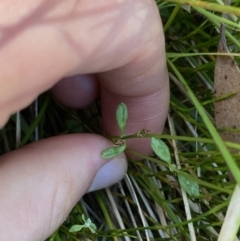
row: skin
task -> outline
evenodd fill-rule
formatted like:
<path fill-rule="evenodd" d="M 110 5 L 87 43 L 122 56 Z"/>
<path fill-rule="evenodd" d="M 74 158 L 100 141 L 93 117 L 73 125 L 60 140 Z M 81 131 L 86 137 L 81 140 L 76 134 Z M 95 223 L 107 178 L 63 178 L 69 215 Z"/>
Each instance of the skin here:
<path fill-rule="evenodd" d="M 0 97 L 0 125 L 4 126 L 10 115 L 27 106 L 41 93 L 52 88 L 53 97 L 67 106 L 79 108 L 89 105 L 100 93 L 101 98 L 103 126 L 106 134 L 115 135 L 119 134 L 115 119 L 115 110 L 119 102 L 123 102 L 128 106 L 129 116 L 126 133 L 135 133 L 142 129 L 146 128 L 152 132 L 161 132 L 167 115 L 169 96 L 169 87 L 165 56 L 164 36 L 161 22 L 157 8 L 153 0 L 99 0 L 95 1 L 83 0 L 31 0 L 15 1 L 14 6 L 10 0 L 3 0 L 0 4 L 0 87 L 2 91 Z M 109 161 L 100 157 L 101 151 L 112 145 L 103 137 L 96 135 L 84 134 L 54 137 L 31 144 L 19 150 L 3 155 L 0 160 L 0 181 L 1 185 L 0 194 L 0 226 L 1 240 L 44 240 L 62 223 L 78 200 L 87 192 L 98 170 Z M 148 154 L 150 153 L 149 140 L 142 140 L 128 142 L 128 147 Z M 118 158 L 125 160 L 125 155 L 121 154 Z"/>

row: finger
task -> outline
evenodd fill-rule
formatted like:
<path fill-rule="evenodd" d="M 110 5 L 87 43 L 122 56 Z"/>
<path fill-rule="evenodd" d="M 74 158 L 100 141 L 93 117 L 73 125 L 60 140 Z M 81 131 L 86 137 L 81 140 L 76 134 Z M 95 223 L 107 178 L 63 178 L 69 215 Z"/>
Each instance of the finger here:
<path fill-rule="evenodd" d="M 54 0 L 50 1 L 40 0 L 33 1 L 25 0 L 15 4 L 13 9 L 11 1 L 3 1 L 0 6 L 0 29 L 1 33 L 0 46 L 1 50 L 0 61 L 0 87 L 2 91 L 0 98 L 0 127 L 4 124 L 9 115 L 31 103 L 36 96 L 50 88 L 62 78 L 79 74 L 103 72 L 127 65 L 149 51 L 155 49 L 156 41 L 160 40 L 160 46 L 164 48 L 162 44 L 163 32 L 158 30 L 160 26 L 158 12 L 154 1 L 137 0 L 131 1 L 105 0 L 96 2 L 85 0 L 80 1 L 72 0 Z"/>
<path fill-rule="evenodd" d="M 1 185 L 0 194 L 1 201 L 0 210 L 0 226 L 1 240 L 5 241 L 12 240 L 21 240 L 25 241 L 36 240 L 44 240 L 64 221 L 71 210 L 86 191 L 91 191 L 108 186 L 120 180 L 126 172 L 126 163 L 124 153 L 109 162 L 101 158 L 100 154 L 103 150 L 111 145 L 105 138 L 95 135 L 88 134 L 78 135 L 75 134 L 47 139 L 27 146 L 21 149 L 2 156 L 0 164 L 0 181 Z"/>
<path fill-rule="evenodd" d="M 65 78 L 58 82 L 51 90 L 52 95 L 56 98 L 59 102 L 68 107 L 75 108 L 84 108 L 91 104 L 94 100 L 96 100 L 99 95 L 99 85 L 97 80 L 96 79 L 95 75 L 79 75 L 71 77 Z"/>

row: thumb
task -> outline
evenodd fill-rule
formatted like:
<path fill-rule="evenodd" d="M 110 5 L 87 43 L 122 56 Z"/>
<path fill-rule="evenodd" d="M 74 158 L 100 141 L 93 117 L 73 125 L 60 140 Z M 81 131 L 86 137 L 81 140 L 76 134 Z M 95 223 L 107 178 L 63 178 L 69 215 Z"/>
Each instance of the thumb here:
<path fill-rule="evenodd" d="M 0 166 L 0 181 L 1 185 L 0 194 L 0 232 L 2 241 L 13 240 L 20 240 L 24 241 L 33 240 L 40 241 L 44 240 L 62 224 L 73 207 L 86 192 L 103 188 L 117 182 L 124 176 L 127 166 L 124 153 L 114 159 L 109 161 L 103 159 L 100 155 L 103 150 L 109 147 L 111 143 L 103 137 L 91 134 L 74 134 L 46 139 L 29 145 L 19 150 L 7 154 L 1 157 Z"/>

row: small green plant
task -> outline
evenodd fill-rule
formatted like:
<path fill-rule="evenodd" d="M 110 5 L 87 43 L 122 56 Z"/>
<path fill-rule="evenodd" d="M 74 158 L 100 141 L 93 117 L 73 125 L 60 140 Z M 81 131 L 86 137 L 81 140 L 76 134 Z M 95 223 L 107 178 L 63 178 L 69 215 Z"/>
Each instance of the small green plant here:
<path fill-rule="evenodd" d="M 101 156 L 106 159 L 110 159 L 120 154 L 125 151 L 126 147 L 126 141 L 122 139 L 121 138 L 124 136 L 125 132 L 126 124 L 128 116 L 128 112 L 127 107 L 124 103 L 120 103 L 117 108 L 116 111 L 116 119 L 118 126 L 121 131 L 121 136 L 119 140 L 118 139 L 114 147 L 112 147 L 108 148 L 101 153 Z"/>
<path fill-rule="evenodd" d="M 82 215 L 82 219 L 84 223 L 83 225 L 78 225 L 80 224 L 74 225 L 70 228 L 69 232 L 78 232 L 82 230 L 83 229 L 88 229 L 92 232 L 90 233 L 95 233 L 96 231 L 96 225 L 93 223 L 92 222 L 89 217 L 86 221 L 85 215 L 83 213 Z"/>
<path fill-rule="evenodd" d="M 101 156 L 106 159 L 110 159 L 120 154 L 125 151 L 126 147 L 126 141 L 121 137 L 124 137 L 125 133 L 126 124 L 128 116 L 128 112 L 127 107 L 124 103 L 120 103 L 117 108 L 116 111 L 116 119 L 118 126 L 121 131 L 121 135 L 119 140 L 116 142 L 114 147 L 112 147 L 108 148 L 101 153 Z M 170 152 L 168 146 L 160 139 L 153 137 L 151 137 L 151 146 L 155 154 L 163 161 L 169 164 L 169 168 L 171 172 L 172 171 L 178 172 L 178 169 L 176 169 L 175 165 L 172 165 Z M 197 197 L 199 196 L 199 184 L 189 178 L 185 177 L 190 174 L 187 174 L 186 172 L 184 176 L 178 173 L 178 179 L 181 186 L 190 196 Z"/>

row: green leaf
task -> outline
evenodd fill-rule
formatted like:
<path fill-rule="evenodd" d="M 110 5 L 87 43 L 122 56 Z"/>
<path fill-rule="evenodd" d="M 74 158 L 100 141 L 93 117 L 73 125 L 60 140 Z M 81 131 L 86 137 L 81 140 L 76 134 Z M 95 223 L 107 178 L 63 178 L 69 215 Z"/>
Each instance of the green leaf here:
<path fill-rule="evenodd" d="M 170 164 L 171 164 L 171 158 L 169 150 L 167 145 L 160 139 L 159 139 L 152 137 L 151 140 L 151 146 L 155 154 L 162 160 Z"/>
<path fill-rule="evenodd" d="M 199 192 L 199 187 L 198 183 L 195 183 L 197 182 L 191 180 L 191 179 L 186 178 L 186 177 L 179 174 L 178 175 L 179 182 L 182 188 L 191 196 L 198 197 L 200 195 Z M 187 175 L 189 174 L 184 174 Z"/>
<path fill-rule="evenodd" d="M 85 226 L 83 225 L 73 225 L 69 230 L 69 232 L 77 232 L 81 231 L 81 229 Z"/>
<path fill-rule="evenodd" d="M 126 148 L 126 143 L 124 142 L 125 143 L 121 146 L 115 147 L 111 147 L 104 150 L 101 154 L 102 157 L 106 159 L 110 159 L 116 156 L 117 156 L 123 152 L 124 152 L 124 151 Z"/>
<path fill-rule="evenodd" d="M 118 126 L 120 129 L 122 133 L 123 134 L 124 134 L 126 125 L 126 123 L 128 116 L 128 112 L 127 107 L 124 103 L 120 103 L 117 108 L 116 111 L 116 119 Z"/>

